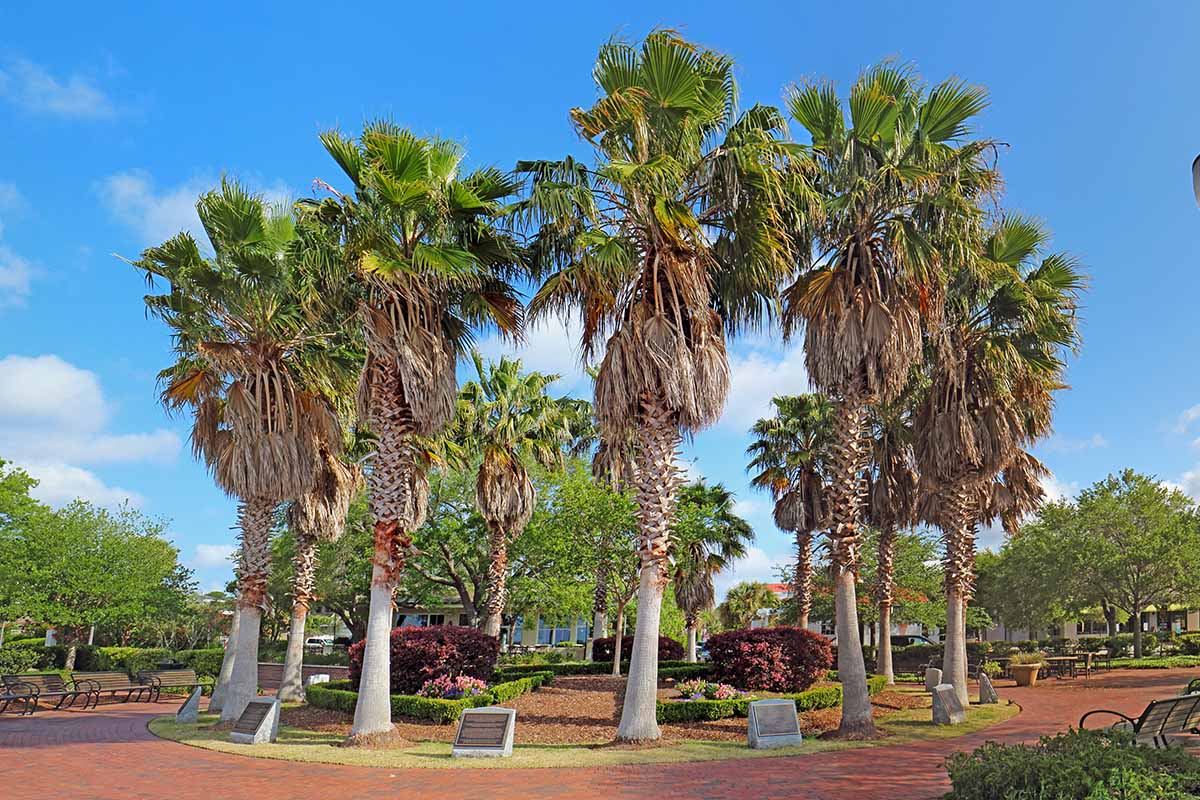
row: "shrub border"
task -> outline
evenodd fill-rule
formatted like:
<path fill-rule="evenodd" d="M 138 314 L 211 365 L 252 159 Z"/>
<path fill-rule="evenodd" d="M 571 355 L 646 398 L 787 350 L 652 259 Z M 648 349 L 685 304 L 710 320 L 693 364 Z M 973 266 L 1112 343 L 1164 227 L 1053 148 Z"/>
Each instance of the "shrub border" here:
<path fill-rule="evenodd" d="M 590 675 L 609 675 L 612 670 L 612 661 L 605 662 L 568 662 L 556 664 L 524 665 L 514 665 L 497 667 L 493 677 L 497 680 L 512 680 L 532 674 L 544 672 L 559 676 Z M 704 662 L 696 663 L 684 661 L 665 660 L 659 662 L 659 678 L 675 678 L 706 677 L 711 670 L 711 664 Z M 629 661 L 622 661 L 622 675 L 628 673 Z"/>
<path fill-rule="evenodd" d="M 659 724 L 678 722 L 709 721 L 734 717 L 747 718 L 751 698 L 736 698 L 728 700 L 699 700 L 672 702 L 657 701 L 656 717 Z M 819 686 L 799 693 L 772 695 L 772 699 L 791 699 L 795 701 L 798 713 L 839 706 L 842 701 L 842 686 Z M 876 695 L 886 687 L 886 676 L 873 675 L 868 677 L 868 695 Z"/>
<path fill-rule="evenodd" d="M 537 689 L 551 682 L 554 675 L 548 672 L 539 672 L 493 685 L 487 692 L 475 697 L 452 700 L 422 697 L 413 695 L 391 695 L 391 711 L 394 716 L 404 716 L 427 720 L 440 724 L 447 724 L 458 720 L 465 709 L 485 706 L 505 702 Z M 359 693 L 350 689 L 350 680 L 343 680 L 311 685 L 305 689 L 308 705 L 353 714 Z"/>

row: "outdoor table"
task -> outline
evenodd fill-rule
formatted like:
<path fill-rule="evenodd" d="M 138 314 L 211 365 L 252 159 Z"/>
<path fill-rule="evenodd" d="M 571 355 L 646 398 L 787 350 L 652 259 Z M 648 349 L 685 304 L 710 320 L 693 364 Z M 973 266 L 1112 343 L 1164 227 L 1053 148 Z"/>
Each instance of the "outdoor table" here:
<path fill-rule="evenodd" d="M 1076 667 L 1082 667 L 1085 678 L 1089 678 L 1093 667 L 1093 661 L 1095 654 L 1091 652 L 1082 652 L 1075 656 L 1076 661 L 1075 664 Z"/>
<path fill-rule="evenodd" d="M 1044 658 L 1048 665 L 1054 669 L 1058 677 L 1065 677 L 1065 673 L 1069 673 L 1071 678 L 1075 677 L 1075 668 L 1076 656 L 1049 656 Z"/>

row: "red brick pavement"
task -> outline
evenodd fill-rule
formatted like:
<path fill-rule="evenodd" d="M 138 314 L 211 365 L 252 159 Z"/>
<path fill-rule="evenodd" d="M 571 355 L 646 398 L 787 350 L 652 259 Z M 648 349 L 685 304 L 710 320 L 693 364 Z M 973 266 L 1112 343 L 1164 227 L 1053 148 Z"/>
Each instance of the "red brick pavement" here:
<path fill-rule="evenodd" d="M 663 797 L 816 800 L 895 800 L 939 797 L 948 788 L 942 763 L 950 749 L 970 749 L 987 740 L 1022 741 L 1075 724 L 1084 711 L 1100 707 L 1136 714 L 1150 698 L 1177 693 L 1195 670 L 1113 672 L 1084 681 L 1050 681 L 1032 689 L 1000 688 L 1001 695 L 1022 704 L 1022 713 L 981 733 L 946 741 L 879 747 L 784 758 L 570 770 L 395 770 L 273 761 L 216 753 L 158 739 L 145 728 L 151 717 L 173 710 L 165 704 L 114 704 L 91 711 L 39 713 L 33 717 L 0 717 L 0 799 L 5 800 L 165 800 L 373 800 L 377 798 L 547 798 L 569 796 L 642 799 Z"/>

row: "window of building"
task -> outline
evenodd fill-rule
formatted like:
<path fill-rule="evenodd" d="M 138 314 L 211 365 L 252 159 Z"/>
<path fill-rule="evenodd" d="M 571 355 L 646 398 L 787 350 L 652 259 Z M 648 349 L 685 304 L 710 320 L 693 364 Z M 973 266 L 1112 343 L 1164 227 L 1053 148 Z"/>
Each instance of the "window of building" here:
<path fill-rule="evenodd" d="M 585 644 L 590 634 L 590 624 L 585 618 L 581 617 L 577 622 L 575 634 L 575 641 L 579 644 Z"/>
<path fill-rule="evenodd" d="M 820 624 L 820 630 L 821 634 L 830 637 L 836 635 L 836 627 L 834 622 L 822 620 Z"/>
<path fill-rule="evenodd" d="M 549 645 L 555 645 L 560 642 L 571 641 L 573 632 L 571 625 L 556 625 L 548 623 L 544 618 L 539 617 L 538 626 L 538 644 Z"/>
<path fill-rule="evenodd" d="M 512 644 L 521 644 L 522 640 L 524 623 L 522 616 L 517 616 L 513 631 Z"/>

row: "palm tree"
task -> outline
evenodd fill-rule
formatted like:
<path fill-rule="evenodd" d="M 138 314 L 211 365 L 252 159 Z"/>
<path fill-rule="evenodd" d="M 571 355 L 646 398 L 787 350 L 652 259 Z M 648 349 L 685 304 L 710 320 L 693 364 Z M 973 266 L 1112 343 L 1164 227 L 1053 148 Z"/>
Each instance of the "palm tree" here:
<path fill-rule="evenodd" d="M 676 604 L 684 614 L 687 637 L 687 661 L 697 661 L 697 631 L 700 615 L 715 606 L 714 576 L 730 567 L 734 560 L 745 556 L 747 543 L 753 539 L 753 528 L 743 519 L 734 513 L 734 496 L 721 484 L 708 485 L 700 481 L 681 489 L 679 514 L 672 529 L 673 587 Z"/>
<path fill-rule="evenodd" d="M 828 512 L 826 500 L 825 454 L 830 433 L 831 403 L 821 394 L 773 397 L 774 416 L 758 420 L 751 428 L 753 439 L 746 452 L 751 458 L 747 468 L 754 473 L 750 481 L 753 487 L 770 491 L 775 501 L 774 518 L 779 529 L 793 532 L 796 542 L 797 561 L 793 585 L 793 596 L 798 611 L 797 626 L 807 628 L 812 602 L 812 533 L 825 524 Z"/>
<path fill-rule="evenodd" d="M 835 587 L 839 675 L 845 691 L 839 736 L 874 736 L 858 627 L 855 582 L 861 536 L 857 529 L 865 499 L 862 475 L 869 457 L 864 435 L 868 406 L 893 400 L 907 383 L 910 368 L 921 355 L 922 327 L 937 310 L 942 257 L 955 251 L 957 237 L 974 222 L 976 197 L 994 186 L 994 177 L 981 161 L 988 142 L 967 141 L 968 124 L 986 106 L 984 90 L 951 80 L 926 91 L 907 68 L 884 64 L 863 72 L 850 91 L 848 126 L 844 107 L 830 83 L 806 84 L 792 88 L 787 101 L 792 116 L 812 137 L 794 158 L 795 193 L 802 223 L 795 235 L 812 241 L 794 250 L 802 260 L 800 277 L 785 291 L 783 317 L 785 334 L 803 326 L 808 377 L 833 402 L 828 474 L 830 559 Z"/>
<path fill-rule="evenodd" d="M 1076 261 L 1064 254 L 1041 255 L 1050 237 L 1038 223 L 1012 215 L 1001 219 L 982 244 L 976 258 L 960 263 L 947 292 L 945 320 L 932 342 L 931 386 L 916 415 L 916 456 L 932 498 L 927 516 L 941 528 L 945 542 L 945 585 L 948 613 L 944 672 L 966 703 L 965 607 L 972 592 L 976 526 L 981 520 L 1003 513 L 1011 520 L 1040 498 L 1034 487 L 1045 469 L 1024 452 L 1029 445 L 1050 432 L 1053 392 L 1061 387 L 1065 368 L 1063 352 L 1079 344 L 1076 312 L 1079 294 L 1085 284 Z"/>
<path fill-rule="evenodd" d="M 730 381 L 724 336 L 761 320 L 790 257 L 778 210 L 782 203 L 782 119 L 774 109 L 756 106 L 737 117 L 733 63 L 728 57 L 685 41 L 675 32 L 659 29 L 638 46 L 614 38 L 600 48 L 593 75 L 601 96 L 591 108 L 570 111 L 576 131 L 594 147 L 596 163 L 592 170 L 574 160 L 522 162 L 517 169 L 531 177 L 529 196 L 514 211 L 521 224 L 540 227 L 531 249 L 536 266 L 549 273 L 529 306 L 532 315 L 581 313 L 584 357 L 589 360 L 604 346 L 595 386 L 595 409 L 601 435 L 613 442 L 630 435 L 636 440 L 634 480 L 640 512 L 638 622 L 618 740 L 656 740 L 657 642 L 663 593 L 669 576 L 670 531 L 681 481 L 675 455 L 682 438 L 714 423 L 723 409 Z"/>
<path fill-rule="evenodd" d="M 478 379 L 462 386 L 455 421 L 446 433 L 481 456 L 476 483 L 476 504 L 489 530 L 489 562 L 483 632 L 499 638 L 505 601 L 505 583 L 508 567 L 508 545 L 522 532 L 532 516 L 536 502 L 536 490 L 526 468 L 527 461 L 547 467 L 560 467 L 579 427 L 574 418 L 583 413 L 590 419 L 590 410 L 568 398 L 552 398 L 546 391 L 559 375 L 521 371 L 521 361 L 504 358 L 486 367 L 477 351 L 472 356 Z"/>
<path fill-rule="evenodd" d="M 879 531 L 875 587 L 875 599 L 878 606 L 879 645 L 877 649 L 876 673 L 886 676 L 888 684 L 894 684 L 890 635 L 895 573 L 895 552 L 898 530 L 913 524 L 918 494 L 918 478 L 913 451 L 913 436 L 910 403 L 905 401 L 907 396 L 888 406 L 878 406 L 871 409 L 868 422 L 870 456 L 867 474 L 868 485 L 863 513 L 864 521 Z"/>
<path fill-rule="evenodd" d="M 618 531 L 605 530 L 596 538 L 597 566 L 593 595 L 593 623 L 585 654 L 586 660 L 592 660 L 594 640 L 607 636 L 609 599 L 614 593 L 614 582 L 621 583 L 622 570 L 614 568 L 614 562 L 626 562 L 624 551 L 614 547 L 625 542 Z M 623 441 L 611 443 L 596 435 L 597 445 L 591 463 L 593 479 L 608 487 L 615 494 L 625 494 L 633 484 L 634 459 L 632 438 L 627 435 Z M 619 675 L 620 661 L 621 634 L 617 633 L 614 642 L 614 675 Z M 622 599 L 618 601 L 619 623 L 623 623 L 623 610 L 628 601 Z M 623 598 L 626 593 L 617 592 Z M 624 626 L 617 624 L 618 631 Z"/>
<path fill-rule="evenodd" d="M 220 188 L 201 196 L 196 207 L 214 256 L 203 257 L 193 237 L 186 232 L 144 252 L 137 264 L 153 287 L 156 278 L 169 282 L 169 292 L 145 297 L 148 312 L 162 319 L 173 332 L 177 361 L 161 373 L 163 402 L 171 410 L 190 409 L 193 419 L 191 445 L 222 489 L 239 500 L 240 552 L 238 567 L 238 636 L 228 653 L 233 661 L 223 693 L 222 720 L 236 719 L 257 691 L 257 648 L 270 564 L 269 537 L 276 507 L 311 490 L 318 451 L 341 452 L 340 426 L 329 397 L 336 393 L 337 375 L 352 368 L 334 320 L 313 317 L 306 306 L 300 266 L 307 240 L 288 213 L 275 211 L 233 181 L 222 181 Z"/>
<path fill-rule="evenodd" d="M 291 503 L 288 508 L 288 520 L 296 539 L 296 550 L 293 560 L 293 603 L 281 681 L 277 696 L 284 702 L 302 702 L 305 697 L 302 678 L 305 630 L 309 605 L 313 599 L 318 546 L 322 543 L 336 541 L 344 530 L 349 506 L 362 487 L 362 470 L 357 464 L 348 464 L 323 448 L 320 453 L 314 486 Z"/>
<path fill-rule="evenodd" d="M 457 395 L 456 358 L 469 350 L 472 326 L 494 325 L 506 334 L 519 335 L 522 322 L 521 306 L 507 280 L 520 264 L 520 249 L 496 223 L 503 201 L 517 185 L 494 167 L 460 175 L 463 150 L 453 142 L 419 137 L 388 122 L 369 123 L 357 141 L 332 130 L 321 135 L 323 145 L 353 184 L 353 193 L 340 193 L 322 181 L 334 198 L 303 204 L 309 213 L 333 227 L 343 245 L 344 258 L 319 266 L 326 287 L 344 287 L 356 302 L 367 354 L 359 385 L 358 413 L 377 441 L 366 475 L 374 530 L 375 549 L 366 647 L 351 743 L 394 735 L 389 702 L 389 633 L 392 627 L 392 597 L 411 547 L 411 534 L 424 520 L 429 491 L 418 437 L 435 437 L 452 416 Z"/>
<path fill-rule="evenodd" d="M 731 588 L 727 593 L 726 598 L 717 610 L 723 624 L 730 628 L 749 628 L 762 610 L 775 609 L 778 605 L 778 599 L 765 583 L 758 582 L 742 582 Z"/>

